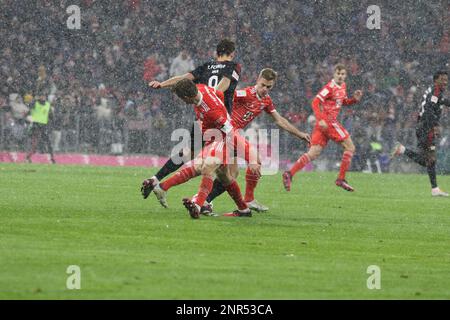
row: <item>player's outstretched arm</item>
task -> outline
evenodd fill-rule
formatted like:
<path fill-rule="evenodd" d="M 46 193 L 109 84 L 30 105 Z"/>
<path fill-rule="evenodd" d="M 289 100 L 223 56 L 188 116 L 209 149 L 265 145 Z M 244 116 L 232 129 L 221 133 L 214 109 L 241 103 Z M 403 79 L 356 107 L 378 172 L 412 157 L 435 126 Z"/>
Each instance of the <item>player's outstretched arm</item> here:
<path fill-rule="evenodd" d="M 280 115 L 276 110 L 269 114 L 271 115 L 274 121 L 280 128 L 285 130 L 300 139 L 310 142 L 310 138 L 309 134 L 300 131 L 285 118 Z"/>
<path fill-rule="evenodd" d="M 223 76 L 221 80 L 218 84 L 217 83 L 216 90 L 223 92 L 225 92 L 229 87 L 231 83 L 231 80 L 227 77 Z"/>
<path fill-rule="evenodd" d="M 356 90 L 351 98 L 347 98 L 343 100 L 343 105 L 349 105 L 357 103 L 360 101 L 363 95 L 363 91 L 361 90 Z"/>
<path fill-rule="evenodd" d="M 162 82 L 156 81 L 152 81 L 149 83 L 149 87 L 156 89 L 166 88 L 174 86 L 176 83 L 183 79 L 188 78 L 186 79 L 194 80 L 194 75 L 193 77 L 192 73 L 187 73 L 185 74 L 180 76 L 176 76 Z"/>

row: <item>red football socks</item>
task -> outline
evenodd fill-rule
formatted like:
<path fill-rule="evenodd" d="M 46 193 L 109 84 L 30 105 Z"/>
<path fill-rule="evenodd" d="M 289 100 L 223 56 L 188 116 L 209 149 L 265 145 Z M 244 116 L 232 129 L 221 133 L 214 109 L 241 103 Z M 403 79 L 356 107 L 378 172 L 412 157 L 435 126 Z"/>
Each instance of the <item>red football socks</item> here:
<path fill-rule="evenodd" d="M 343 154 L 340 170 L 339 174 L 338 179 L 343 180 L 345 180 L 345 176 L 350 166 L 352 160 L 353 154 L 353 152 L 349 151 L 345 151 Z"/>
<path fill-rule="evenodd" d="M 310 162 L 311 160 L 308 154 L 306 153 L 305 153 L 296 161 L 290 170 L 291 176 L 293 176 Z"/>
<path fill-rule="evenodd" d="M 247 168 L 246 173 L 246 185 L 245 198 L 245 202 L 250 202 L 254 200 L 254 191 L 257 185 L 259 179 L 258 175 L 253 173 L 249 168 Z"/>
<path fill-rule="evenodd" d="M 186 182 L 194 177 L 198 176 L 199 175 L 195 170 L 193 166 L 189 166 L 189 167 L 184 168 L 176 173 L 160 184 L 161 190 L 162 188 L 165 192 L 166 191 L 172 187 Z"/>
<path fill-rule="evenodd" d="M 202 207 L 205 201 L 209 194 L 212 190 L 213 184 L 213 179 L 211 176 L 203 175 L 202 178 L 201 182 L 195 203 L 201 207 Z"/>
<path fill-rule="evenodd" d="M 232 183 L 225 187 L 226 190 L 234 201 L 238 207 L 239 210 L 244 210 L 248 208 L 242 197 L 242 196 L 239 185 L 238 185 L 236 181 L 233 181 Z"/>

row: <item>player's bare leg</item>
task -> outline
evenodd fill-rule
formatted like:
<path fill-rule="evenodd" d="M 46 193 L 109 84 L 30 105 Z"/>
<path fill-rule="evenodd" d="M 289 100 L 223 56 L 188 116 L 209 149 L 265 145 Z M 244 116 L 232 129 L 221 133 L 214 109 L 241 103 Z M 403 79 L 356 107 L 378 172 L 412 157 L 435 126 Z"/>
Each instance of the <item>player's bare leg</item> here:
<path fill-rule="evenodd" d="M 286 190 L 286 191 L 290 191 L 293 176 L 310 162 L 311 162 L 319 157 L 323 149 L 324 148 L 320 145 L 312 145 L 308 151 L 308 152 L 302 155 L 294 164 L 290 170 L 284 172 L 282 178 L 283 176 L 283 184 Z"/>
<path fill-rule="evenodd" d="M 342 188 L 347 191 L 353 192 L 354 188 L 350 185 L 348 183 L 345 178 L 347 172 L 351 164 L 351 162 L 353 155 L 355 151 L 355 147 L 351 138 L 352 137 L 349 137 L 340 143 L 344 150 L 343 156 L 340 169 L 339 175 L 336 181 L 336 185 Z"/>

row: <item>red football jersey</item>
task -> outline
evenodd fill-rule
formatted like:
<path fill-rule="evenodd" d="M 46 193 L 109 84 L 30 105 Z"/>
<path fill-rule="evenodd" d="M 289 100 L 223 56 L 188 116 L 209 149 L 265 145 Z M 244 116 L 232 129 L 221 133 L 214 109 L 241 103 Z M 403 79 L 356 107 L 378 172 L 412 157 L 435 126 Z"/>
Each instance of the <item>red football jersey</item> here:
<path fill-rule="evenodd" d="M 320 90 L 316 97 L 320 100 L 322 105 L 323 109 L 322 113 L 327 120 L 332 121 L 336 120 L 342 106 L 353 103 L 352 99 L 348 99 L 346 89 L 346 84 L 344 83 L 340 86 L 337 85 L 333 79 Z"/>
<path fill-rule="evenodd" d="M 276 111 L 275 107 L 269 95 L 263 98 L 259 97 L 256 92 L 256 88 L 253 86 L 244 89 L 235 91 L 233 103 L 233 108 L 231 118 L 232 119 L 231 123 L 234 128 L 239 129 L 243 129 L 255 118 L 264 110 L 267 114 Z"/>
<path fill-rule="evenodd" d="M 196 115 L 196 118 L 202 122 L 202 133 L 209 129 L 219 129 L 226 133 L 231 131 L 232 129 L 227 111 L 224 104 L 224 97 L 222 92 L 214 89 L 203 84 L 198 84 L 197 87 L 202 96 L 200 103 L 194 106 L 194 110 Z"/>

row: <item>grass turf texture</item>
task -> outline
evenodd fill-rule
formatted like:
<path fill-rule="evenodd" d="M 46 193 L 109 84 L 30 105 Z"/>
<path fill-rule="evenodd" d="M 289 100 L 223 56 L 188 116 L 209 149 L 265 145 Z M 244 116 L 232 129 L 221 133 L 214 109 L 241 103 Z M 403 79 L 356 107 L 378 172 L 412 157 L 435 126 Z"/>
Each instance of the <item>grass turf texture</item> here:
<path fill-rule="evenodd" d="M 342 298 L 381 299 L 450 298 L 450 199 L 431 199 L 427 177 L 423 175 L 372 175 L 349 173 L 349 180 L 356 188 L 356 193 L 348 193 L 334 186 L 335 173 L 301 173 L 296 176 L 290 193 L 284 192 L 280 175 L 263 177 L 256 192 L 258 200 L 271 207 L 269 212 L 249 218 L 202 217 L 199 221 L 191 219 L 181 204 L 182 197 L 195 194 L 199 178 L 169 191 L 169 209 L 162 208 L 153 195 L 143 201 L 139 192 L 141 182 L 149 171 L 142 168 L 125 168 L 0 164 L 0 299 L 101 299 L 105 298 L 184 299 L 314 299 Z M 66 290 L 67 270 L 68 265 L 78 265 L 81 269 L 81 290 Z M 381 290 L 369 290 L 366 285 L 368 265 L 378 265 L 381 269 Z M 217 211 L 224 212 L 232 210 L 235 204 L 225 195 L 215 201 Z M 450 188 L 450 176 L 439 176 L 440 185 Z M 244 186 L 242 173 L 239 185 Z"/>

